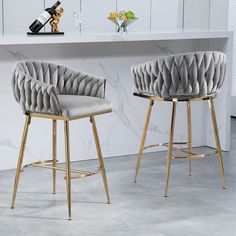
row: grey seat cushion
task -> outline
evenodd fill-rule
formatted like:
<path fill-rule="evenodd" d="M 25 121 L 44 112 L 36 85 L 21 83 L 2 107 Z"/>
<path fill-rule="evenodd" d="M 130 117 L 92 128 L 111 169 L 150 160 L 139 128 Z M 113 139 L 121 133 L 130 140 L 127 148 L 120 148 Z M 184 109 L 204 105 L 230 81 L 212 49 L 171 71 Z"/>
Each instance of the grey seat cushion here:
<path fill-rule="evenodd" d="M 175 55 L 164 57 L 138 65 L 134 65 L 131 70 L 134 77 L 135 91 L 140 94 L 146 94 L 156 96 L 163 98 L 201 97 L 212 96 L 218 93 L 222 86 L 225 78 L 226 66 L 226 57 L 224 53 L 213 51 L 201 51 L 203 52 L 198 52 Z"/>
<path fill-rule="evenodd" d="M 107 100 L 95 97 L 85 96 L 65 95 L 58 95 L 58 98 L 62 114 L 62 115 L 67 117 L 82 116 L 86 115 L 100 112 L 104 112 L 112 109 L 112 104 L 108 101 Z"/>

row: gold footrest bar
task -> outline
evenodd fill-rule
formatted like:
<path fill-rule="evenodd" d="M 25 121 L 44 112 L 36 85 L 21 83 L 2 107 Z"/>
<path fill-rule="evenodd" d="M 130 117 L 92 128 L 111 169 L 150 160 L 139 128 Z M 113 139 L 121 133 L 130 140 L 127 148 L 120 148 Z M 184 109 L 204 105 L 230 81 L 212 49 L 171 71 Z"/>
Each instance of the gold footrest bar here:
<path fill-rule="evenodd" d="M 197 155 L 193 153 L 188 151 L 188 150 L 182 148 L 178 148 L 173 146 L 172 149 L 172 150 L 181 152 L 186 153 L 193 155 Z M 163 146 L 168 148 L 168 143 L 164 144 Z M 177 144 L 176 142 L 175 144 Z"/>
<path fill-rule="evenodd" d="M 191 154 L 187 156 L 182 156 L 176 157 L 172 156 L 171 158 L 176 160 L 179 159 L 201 159 L 210 157 L 219 153 L 217 152 L 219 151 L 215 151 L 210 153 L 204 154 Z"/>
<path fill-rule="evenodd" d="M 151 148 L 160 147 L 161 146 L 168 147 L 168 143 L 158 143 L 160 144 L 155 144 L 147 146 L 146 146 L 142 149 L 145 150 Z M 172 144 L 176 145 L 187 145 L 190 143 L 188 142 L 176 142 Z"/>
<path fill-rule="evenodd" d="M 84 174 L 81 173 L 80 175 L 76 176 L 71 176 L 71 179 L 78 179 L 87 177 L 92 176 L 99 173 L 101 170 L 99 167 L 96 171 L 92 172 L 82 173 Z M 66 179 L 66 177 L 63 178 Z"/>
<path fill-rule="evenodd" d="M 25 165 L 25 167 L 24 165 L 22 169 L 24 169 L 32 166 L 38 164 L 36 165 L 41 164 L 51 164 L 49 163 L 53 164 L 55 161 L 57 164 L 58 161 L 49 160 L 45 160 L 43 161 L 39 161 L 28 164 Z"/>
<path fill-rule="evenodd" d="M 210 157 L 216 154 L 218 154 L 218 151 L 214 151 L 206 154 L 196 154 L 188 151 L 188 150 L 182 148 L 174 147 L 173 145 L 172 150 L 181 152 L 189 154 L 190 155 L 185 156 L 181 156 L 177 157 L 172 156 L 171 159 L 198 159 Z M 143 150 L 150 149 L 148 148 L 153 148 L 162 146 L 168 148 L 169 143 L 161 143 L 159 144 L 155 144 L 147 146 L 144 147 Z M 188 142 L 175 142 L 174 145 L 186 145 L 191 144 Z"/>
<path fill-rule="evenodd" d="M 44 161 L 40 161 L 31 163 L 24 166 L 23 169 L 29 167 L 35 167 L 47 169 L 62 171 L 66 171 L 66 169 L 61 167 L 56 166 L 56 167 L 47 164 L 54 163 L 54 161 L 52 160 L 46 160 Z M 72 177 L 71 178 L 71 179 L 75 179 L 82 178 L 94 175 L 100 172 L 101 171 L 101 167 L 98 167 L 96 171 L 92 172 L 91 171 L 87 171 L 75 169 L 71 169 L 71 173 L 75 173 L 80 175 Z M 58 162 L 57 160 L 56 162 Z"/>

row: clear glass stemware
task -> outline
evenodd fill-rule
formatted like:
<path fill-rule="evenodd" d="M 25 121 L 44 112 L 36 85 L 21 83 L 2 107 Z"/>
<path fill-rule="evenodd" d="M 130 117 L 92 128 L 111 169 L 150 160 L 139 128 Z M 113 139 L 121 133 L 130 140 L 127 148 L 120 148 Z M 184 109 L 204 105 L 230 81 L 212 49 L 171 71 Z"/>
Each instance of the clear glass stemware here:
<path fill-rule="evenodd" d="M 119 27 L 118 28 L 118 32 L 122 33 L 122 24 L 124 23 L 125 17 L 124 12 L 119 12 L 118 16 L 116 18 L 117 23 Z"/>
<path fill-rule="evenodd" d="M 73 15 L 74 21 L 76 28 L 77 33 L 81 34 L 82 30 L 82 20 L 83 16 L 81 12 L 74 12 Z"/>

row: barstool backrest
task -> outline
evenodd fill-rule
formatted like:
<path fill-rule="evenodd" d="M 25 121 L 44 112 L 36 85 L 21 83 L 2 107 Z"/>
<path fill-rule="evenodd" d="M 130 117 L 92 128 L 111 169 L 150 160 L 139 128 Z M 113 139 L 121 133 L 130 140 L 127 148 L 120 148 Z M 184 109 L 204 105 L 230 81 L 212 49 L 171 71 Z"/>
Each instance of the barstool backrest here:
<path fill-rule="evenodd" d="M 84 95 L 98 97 L 104 97 L 104 86 L 105 80 L 96 76 L 96 78 L 92 75 L 74 70 L 64 66 L 46 62 L 34 61 L 19 61 L 15 66 L 13 73 L 13 84 L 17 79 L 19 74 L 23 76 L 31 78 L 46 84 L 55 86 L 59 94 L 63 95 Z"/>
<path fill-rule="evenodd" d="M 201 51 L 203 52 L 198 52 L 175 55 L 160 58 L 141 64 L 132 66 L 131 70 L 134 77 L 134 81 L 136 92 L 140 94 L 144 94 L 166 98 L 196 97 L 214 96 L 218 93 L 224 81 L 226 72 L 226 57 L 224 53 L 213 51 Z"/>
<path fill-rule="evenodd" d="M 60 106 L 57 95 L 75 95 L 96 97 L 100 98 L 104 98 L 105 94 L 105 88 L 106 80 L 96 76 L 73 70 L 63 66 L 45 62 L 33 61 L 20 61 L 14 66 L 12 82 L 13 92 L 16 100 L 20 105 L 24 113 L 29 112 L 49 114 L 60 115 Z"/>

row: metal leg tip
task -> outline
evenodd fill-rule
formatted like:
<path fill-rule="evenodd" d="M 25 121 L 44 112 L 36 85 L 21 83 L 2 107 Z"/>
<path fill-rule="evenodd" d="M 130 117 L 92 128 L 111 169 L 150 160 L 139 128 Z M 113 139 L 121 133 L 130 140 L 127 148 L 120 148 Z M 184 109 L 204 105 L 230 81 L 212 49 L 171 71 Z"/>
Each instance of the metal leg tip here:
<path fill-rule="evenodd" d="M 11 206 L 10 209 L 14 209 L 14 206 Z"/>
<path fill-rule="evenodd" d="M 107 200 L 107 204 L 110 205 L 111 204 L 110 199 L 108 202 Z"/>
<path fill-rule="evenodd" d="M 166 193 L 164 197 L 167 198 L 168 196 Z"/>
<path fill-rule="evenodd" d="M 67 219 L 70 221 L 73 219 L 70 217 Z"/>
<path fill-rule="evenodd" d="M 223 189 L 227 189 L 227 187 L 225 186 L 223 186 Z"/>

